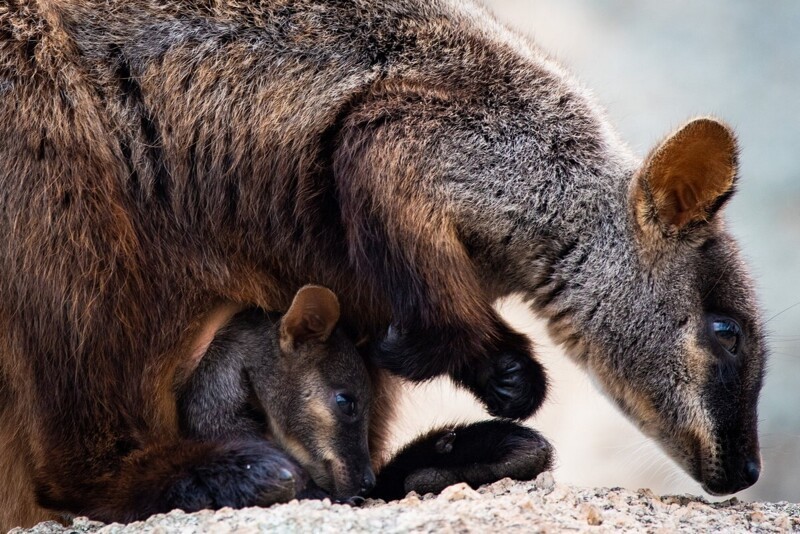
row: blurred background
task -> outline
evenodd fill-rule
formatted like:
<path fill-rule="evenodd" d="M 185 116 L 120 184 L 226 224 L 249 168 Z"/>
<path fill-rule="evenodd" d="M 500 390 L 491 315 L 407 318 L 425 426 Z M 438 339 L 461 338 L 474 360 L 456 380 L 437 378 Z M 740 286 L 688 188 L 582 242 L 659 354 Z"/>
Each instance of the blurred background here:
<path fill-rule="evenodd" d="M 484 0 L 499 19 L 538 42 L 591 88 L 624 139 L 641 157 L 666 134 L 692 116 L 712 114 L 729 122 L 738 132 L 741 150 L 739 191 L 727 208 L 727 218 L 757 281 L 770 337 L 771 358 L 760 406 L 763 471 L 759 483 L 737 496 L 744 500 L 800 501 L 800 1 L 786 0 L 763 2 L 720 0 L 690 1 L 624 0 Z M 518 301 L 501 302 L 500 310 L 514 326 L 534 337 L 553 384 L 547 403 L 530 422 L 554 442 L 558 456 L 556 480 L 571 484 L 654 488 L 655 492 L 702 494 L 702 490 L 626 420 L 549 341 L 541 325 Z M 442 381 L 415 388 L 404 401 L 406 411 L 396 435 L 400 442 L 434 424 L 482 419 L 486 414 L 469 396 L 456 392 Z"/>

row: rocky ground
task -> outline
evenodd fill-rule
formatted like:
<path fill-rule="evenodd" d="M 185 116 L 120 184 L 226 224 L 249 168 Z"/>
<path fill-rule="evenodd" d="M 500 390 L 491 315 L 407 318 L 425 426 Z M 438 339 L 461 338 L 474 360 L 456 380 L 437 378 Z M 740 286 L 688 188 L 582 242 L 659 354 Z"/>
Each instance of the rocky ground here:
<path fill-rule="evenodd" d="M 657 496 L 648 490 L 598 489 L 578 488 L 555 483 L 550 473 L 544 473 L 534 482 L 516 482 L 506 479 L 475 491 L 464 485 L 450 486 L 440 496 L 411 494 L 401 501 L 387 503 L 370 499 L 362 508 L 331 504 L 327 501 L 296 501 L 266 509 L 256 508 L 187 514 L 179 511 L 151 517 L 147 521 L 124 525 L 105 525 L 80 518 L 67 528 L 54 523 L 43 523 L 28 531 L 17 529 L 11 533 L 32 532 L 41 534 L 72 533 L 183 532 L 305 532 L 323 533 L 378 532 L 382 534 L 406 532 L 474 532 L 479 533 L 588 531 L 593 532 L 672 532 L 682 531 L 751 532 L 785 532 L 800 531 L 800 504 L 727 501 L 713 504 L 694 496 Z"/>

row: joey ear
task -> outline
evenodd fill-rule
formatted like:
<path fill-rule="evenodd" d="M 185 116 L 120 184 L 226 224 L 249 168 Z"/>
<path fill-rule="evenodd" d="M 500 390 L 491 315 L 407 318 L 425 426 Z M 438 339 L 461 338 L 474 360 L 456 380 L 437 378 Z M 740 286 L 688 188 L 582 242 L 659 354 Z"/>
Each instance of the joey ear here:
<path fill-rule="evenodd" d="M 340 309 L 338 299 L 332 291 L 322 286 L 306 285 L 297 292 L 289 309 L 281 320 L 280 331 L 281 341 L 293 346 L 298 343 L 313 339 L 324 342 L 328 339 L 335 327 L 340 317 Z"/>
<path fill-rule="evenodd" d="M 665 140 L 648 155 L 636 178 L 633 199 L 638 221 L 642 224 L 649 220 L 659 221 L 668 232 L 682 229 L 693 223 L 701 223 L 709 221 L 734 191 L 737 168 L 737 145 L 735 137 L 730 128 L 714 119 L 700 118 L 689 122 Z"/>

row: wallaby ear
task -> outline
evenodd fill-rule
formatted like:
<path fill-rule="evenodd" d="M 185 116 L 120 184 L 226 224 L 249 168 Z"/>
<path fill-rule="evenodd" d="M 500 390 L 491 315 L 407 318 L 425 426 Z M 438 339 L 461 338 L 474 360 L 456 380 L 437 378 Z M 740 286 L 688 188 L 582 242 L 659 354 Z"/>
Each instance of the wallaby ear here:
<path fill-rule="evenodd" d="M 638 221 L 658 220 L 668 232 L 682 229 L 693 223 L 700 223 L 709 221 L 734 191 L 737 168 L 737 145 L 735 137 L 730 128 L 714 119 L 700 118 L 689 122 L 665 140 L 649 154 L 637 176 L 634 193 L 634 202 Z"/>
<path fill-rule="evenodd" d="M 328 339 L 335 327 L 340 317 L 340 309 L 338 299 L 332 291 L 322 286 L 306 285 L 297 292 L 289 309 L 281 320 L 280 332 L 281 342 L 293 346 L 299 343 L 313 339 L 324 342 Z"/>

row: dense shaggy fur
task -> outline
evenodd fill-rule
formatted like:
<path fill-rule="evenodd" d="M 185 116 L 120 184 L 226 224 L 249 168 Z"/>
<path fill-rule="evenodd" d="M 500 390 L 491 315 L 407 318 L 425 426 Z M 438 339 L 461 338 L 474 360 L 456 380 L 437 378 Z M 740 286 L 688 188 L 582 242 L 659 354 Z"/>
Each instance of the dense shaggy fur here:
<path fill-rule="evenodd" d="M 1 528 L 42 516 L 34 504 L 111 521 L 143 517 L 175 475 L 200 463 L 227 462 L 236 444 L 189 443 L 179 436 L 173 390 L 185 377 L 186 360 L 211 313 L 222 301 L 286 310 L 296 289 L 312 281 L 338 293 L 344 318 L 375 343 L 375 362 L 416 381 L 445 373 L 477 395 L 493 414 L 515 418 L 530 415 L 545 397 L 545 378 L 527 340 L 504 324 L 491 305 L 496 298 L 519 291 L 549 323 L 553 334 L 631 417 L 712 492 L 731 492 L 752 483 L 759 473 L 756 405 L 765 358 L 759 317 L 747 277 L 717 212 L 732 191 L 736 174 L 735 142 L 729 129 L 714 121 L 693 123 L 670 138 L 641 165 L 618 139 L 585 91 L 536 47 L 508 31 L 474 5 L 443 0 L 268 1 L 16 0 L 0 5 L 0 422 L 0 457 L 14 483 L 0 488 Z M 369 445 L 378 465 L 392 404 L 392 379 L 375 370 L 376 406 Z M 738 323 L 736 354 L 722 348 L 718 326 Z"/>

